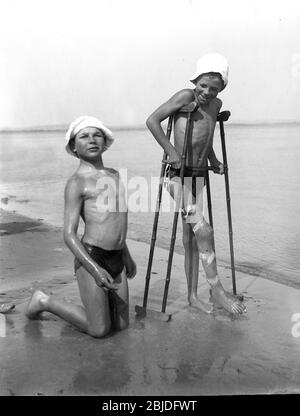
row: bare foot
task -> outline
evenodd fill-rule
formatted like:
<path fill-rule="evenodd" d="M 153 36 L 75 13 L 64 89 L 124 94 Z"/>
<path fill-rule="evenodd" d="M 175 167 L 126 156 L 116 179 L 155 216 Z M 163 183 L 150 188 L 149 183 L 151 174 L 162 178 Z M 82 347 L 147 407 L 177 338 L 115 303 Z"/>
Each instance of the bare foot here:
<path fill-rule="evenodd" d="M 212 298 L 217 304 L 221 306 L 227 311 L 234 314 L 241 314 L 244 312 L 246 312 L 246 308 L 244 304 L 235 296 L 224 290 L 222 286 L 217 285 L 217 286 L 211 288 L 211 292 Z"/>
<path fill-rule="evenodd" d="M 209 303 L 206 303 L 200 300 L 196 297 L 191 297 L 189 301 L 189 304 L 190 306 L 200 310 L 205 313 L 210 314 L 213 312 L 213 305 Z"/>
<path fill-rule="evenodd" d="M 46 300 L 50 297 L 43 292 L 39 290 L 36 290 L 32 295 L 32 296 L 27 307 L 27 309 L 25 313 L 28 318 L 32 319 L 36 318 L 38 314 L 45 310 L 44 305 L 42 305 L 41 300 L 44 299 Z"/>
<path fill-rule="evenodd" d="M 227 294 L 236 300 L 238 300 L 242 302 L 244 301 L 244 295 L 241 293 L 239 293 L 235 294 L 235 295 L 227 291 L 225 291 L 226 293 Z M 212 294 L 212 289 L 209 290 L 210 296 L 210 300 L 211 302 Z"/>

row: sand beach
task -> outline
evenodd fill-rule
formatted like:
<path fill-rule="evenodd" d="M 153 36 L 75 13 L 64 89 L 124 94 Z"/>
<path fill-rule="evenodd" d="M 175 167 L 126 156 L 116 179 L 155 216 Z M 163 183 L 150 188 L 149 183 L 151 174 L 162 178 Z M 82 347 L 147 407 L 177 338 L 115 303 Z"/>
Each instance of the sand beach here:
<path fill-rule="evenodd" d="M 1 367 L 0 374 L 0 395 L 56 396 L 73 395 L 121 396 L 180 395 L 226 395 L 239 394 L 300 393 L 300 371 L 299 367 L 300 337 L 294 337 L 292 317 L 299 309 L 299 290 L 261 278 L 238 272 L 237 279 L 238 290 L 244 295 L 248 313 L 244 317 L 233 320 L 220 310 L 213 318 L 187 307 L 182 255 L 175 253 L 172 280 L 170 288 L 167 312 L 173 314 L 170 323 L 147 319 L 136 320 L 134 309 L 135 304 L 141 305 L 149 244 L 132 240 L 128 241 L 129 249 L 134 252 L 139 274 L 130 283 L 130 328 L 119 333 L 113 333 L 101 340 L 91 338 L 54 316 L 44 313 L 41 320 L 29 321 L 23 314 L 32 291 L 37 287 L 73 302 L 80 302 L 76 281 L 72 273 L 73 258 L 63 243 L 61 229 L 15 213 L 1 210 L 1 302 L 14 302 L 16 306 L 12 312 L 2 316 L 2 336 L 0 340 Z M 148 308 L 160 311 L 167 257 L 167 251 L 158 247 L 152 277 Z M 230 271 L 222 269 L 224 285 L 229 289 L 231 285 Z M 202 275 L 201 296 L 208 299 L 207 286 Z"/>

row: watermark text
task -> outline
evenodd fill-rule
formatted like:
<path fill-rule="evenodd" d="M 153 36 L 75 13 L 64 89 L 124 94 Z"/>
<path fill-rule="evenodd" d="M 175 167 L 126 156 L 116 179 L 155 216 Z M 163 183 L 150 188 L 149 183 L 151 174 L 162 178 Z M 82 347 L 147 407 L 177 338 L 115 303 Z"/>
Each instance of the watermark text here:
<path fill-rule="evenodd" d="M 291 321 L 295 323 L 294 324 L 292 327 L 291 332 L 293 337 L 296 338 L 300 337 L 300 313 L 294 313 L 292 316 Z"/>

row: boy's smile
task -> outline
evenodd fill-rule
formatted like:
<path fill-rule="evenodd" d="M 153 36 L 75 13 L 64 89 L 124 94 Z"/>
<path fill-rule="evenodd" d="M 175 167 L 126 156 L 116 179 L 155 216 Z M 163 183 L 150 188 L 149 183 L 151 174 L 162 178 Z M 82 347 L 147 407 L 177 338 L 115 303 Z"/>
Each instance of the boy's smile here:
<path fill-rule="evenodd" d="M 213 99 L 217 97 L 218 93 L 222 90 L 223 86 L 221 81 L 219 77 L 217 76 L 205 75 L 201 75 L 195 83 L 196 88 L 195 89 L 198 99 L 200 104 L 205 105 L 209 104 L 209 102 Z"/>

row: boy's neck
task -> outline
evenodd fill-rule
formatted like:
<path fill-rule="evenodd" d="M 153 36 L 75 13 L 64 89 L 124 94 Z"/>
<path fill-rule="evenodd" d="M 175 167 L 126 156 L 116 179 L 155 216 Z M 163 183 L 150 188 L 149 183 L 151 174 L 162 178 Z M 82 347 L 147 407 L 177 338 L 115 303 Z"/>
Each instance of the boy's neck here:
<path fill-rule="evenodd" d="M 102 157 L 101 157 L 94 161 L 89 161 L 81 159 L 80 162 L 80 168 L 84 169 L 85 170 L 99 170 L 104 168 Z"/>

